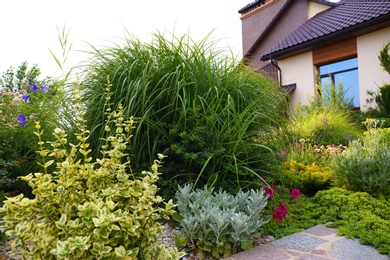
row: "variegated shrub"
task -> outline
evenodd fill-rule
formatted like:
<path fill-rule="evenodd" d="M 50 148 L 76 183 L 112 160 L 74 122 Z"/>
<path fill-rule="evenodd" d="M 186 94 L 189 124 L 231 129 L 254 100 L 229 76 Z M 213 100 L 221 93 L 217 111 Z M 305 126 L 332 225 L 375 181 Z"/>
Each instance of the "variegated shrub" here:
<path fill-rule="evenodd" d="M 124 121 L 121 105 L 114 113 L 108 105 L 106 132 L 110 133 L 110 127 L 116 129 L 115 134 L 105 138 L 101 157 L 94 162 L 90 156 L 88 140 L 89 132 L 85 127 L 83 116 L 84 106 L 79 104 L 77 110 L 77 144 L 68 144 L 66 132 L 58 128 L 53 133 L 56 139 L 48 150 L 43 147 L 45 143 L 41 140 L 42 132 L 40 124 L 36 122 L 36 134 L 39 140 L 42 172 L 30 174 L 22 178 L 32 187 L 35 197 L 30 199 L 21 195 L 7 199 L 0 212 L 5 214 L 2 228 L 10 238 L 13 251 L 18 246 L 20 251 L 26 259 L 178 259 L 183 255 L 175 249 L 167 249 L 156 244 L 158 236 L 163 228 L 158 221 L 174 213 L 172 200 L 166 203 L 161 197 L 156 195 L 157 190 L 158 170 L 163 156 L 159 154 L 159 159 L 154 161 L 150 172 L 146 171 L 138 174 L 132 172 L 128 155 L 124 152 L 131 137 L 130 133 L 134 123 L 132 119 Z M 110 103 L 110 95 L 106 94 L 107 103 Z"/>

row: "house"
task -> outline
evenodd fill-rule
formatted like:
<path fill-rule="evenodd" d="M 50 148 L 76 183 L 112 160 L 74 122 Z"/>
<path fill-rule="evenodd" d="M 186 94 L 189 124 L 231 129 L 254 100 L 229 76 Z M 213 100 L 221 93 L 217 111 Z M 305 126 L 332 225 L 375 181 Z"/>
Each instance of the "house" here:
<path fill-rule="evenodd" d="M 379 52 L 390 39 L 390 0 L 341 0 L 337 3 L 324 0 L 256 0 L 239 10 L 242 22 L 242 33 L 244 61 L 255 70 L 263 70 L 279 81 L 281 86 L 285 87 L 290 94 L 290 108 L 300 103 L 307 104 L 312 96 L 316 94 L 317 72 L 322 83 L 329 82 L 331 78 L 336 86 L 343 85 L 346 92 L 346 97 L 353 100 L 353 106 L 357 109 L 365 110 L 368 90 L 376 91 L 378 87 L 390 82 L 390 75 L 381 68 L 378 59 Z"/>

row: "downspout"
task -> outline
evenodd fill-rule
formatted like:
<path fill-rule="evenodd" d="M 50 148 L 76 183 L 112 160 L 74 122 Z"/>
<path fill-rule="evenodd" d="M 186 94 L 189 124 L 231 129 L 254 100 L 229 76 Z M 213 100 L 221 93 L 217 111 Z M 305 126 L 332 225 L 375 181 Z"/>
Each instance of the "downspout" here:
<path fill-rule="evenodd" d="M 282 86 L 282 77 L 281 68 L 276 64 L 272 58 L 271 56 L 270 58 L 271 64 L 277 68 L 279 72 L 279 78 L 278 76 L 279 80 L 279 84 L 281 88 Z"/>

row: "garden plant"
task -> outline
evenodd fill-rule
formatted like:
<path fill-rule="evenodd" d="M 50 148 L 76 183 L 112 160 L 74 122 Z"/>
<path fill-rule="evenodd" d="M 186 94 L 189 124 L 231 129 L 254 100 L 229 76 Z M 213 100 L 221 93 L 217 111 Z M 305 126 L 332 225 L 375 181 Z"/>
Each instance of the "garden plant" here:
<path fill-rule="evenodd" d="M 200 187 L 204 185 L 222 187 L 237 192 L 240 188 L 250 185 L 265 168 L 265 162 L 274 159 L 271 151 L 261 143 L 256 141 L 261 133 L 270 128 L 283 124 L 285 119 L 283 112 L 287 109 L 285 95 L 273 80 L 256 72 L 215 50 L 213 42 L 209 43 L 207 37 L 199 43 L 194 42 L 189 36 L 167 38 L 161 34 L 155 34 L 151 43 L 143 43 L 133 38 L 127 38 L 123 45 L 92 52 L 90 61 L 85 66 L 85 80 L 80 84 L 85 92 L 84 99 L 87 104 L 86 119 L 91 132 L 91 145 L 97 156 L 101 136 L 105 127 L 102 111 L 105 101 L 101 86 L 108 75 L 113 85 L 112 99 L 115 104 L 122 103 L 125 116 L 134 115 L 137 123 L 130 145 L 129 153 L 133 162 L 138 166 L 151 161 L 157 152 L 162 152 L 167 156 L 162 178 L 168 189 L 176 190 L 177 183 L 182 185 L 189 181 Z M 174 192 L 166 196 L 174 197 Z"/>
<path fill-rule="evenodd" d="M 107 84 L 106 98 L 108 102 L 106 132 L 100 158 L 93 161 L 90 155 L 89 134 L 83 116 L 85 108 L 79 99 L 76 111 L 77 129 L 76 136 L 78 143 L 68 143 L 67 134 L 63 129 L 57 128 L 52 132 L 56 140 L 50 143 L 51 149 L 44 149 L 43 131 L 40 122 L 35 122 L 35 133 L 39 147 L 38 153 L 41 157 L 39 164 L 42 168 L 41 172 L 32 173 L 21 178 L 31 186 L 34 198 L 30 199 L 21 194 L 7 199 L 0 210 L 0 214 L 4 214 L 4 224 L 1 228 L 9 238 L 15 254 L 18 246 L 24 258 L 42 259 L 178 259 L 183 255 L 174 248 L 169 250 L 162 246 L 156 245 L 157 237 L 163 228 L 158 221 L 172 214 L 174 207 L 172 201 L 166 202 L 160 197 L 156 195 L 159 170 L 163 156 L 153 162 L 150 172 L 132 173 L 130 161 L 125 151 L 131 136 L 134 122 L 132 118 L 124 119 L 122 105 L 115 111 L 111 109 L 109 86 Z M 110 136 L 110 128 L 116 133 Z"/>

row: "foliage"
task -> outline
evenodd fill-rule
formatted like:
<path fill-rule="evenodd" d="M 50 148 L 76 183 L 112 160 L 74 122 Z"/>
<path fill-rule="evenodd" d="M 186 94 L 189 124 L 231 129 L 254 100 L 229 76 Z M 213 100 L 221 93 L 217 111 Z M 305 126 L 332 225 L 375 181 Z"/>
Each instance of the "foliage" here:
<path fill-rule="evenodd" d="M 390 128 L 390 118 L 366 118 L 362 123 L 368 130 L 372 129 L 383 128 Z"/>
<path fill-rule="evenodd" d="M 313 199 L 313 203 L 320 205 L 322 214 L 327 215 L 334 221 L 334 225 L 337 229 L 338 234 L 360 239 L 361 244 L 370 244 L 376 247 L 379 251 L 381 253 L 390 255 L 390 217 L 388 213 L 390 210 L 390 205 L 389 200 L 377 199 L 364 192 L 351 192 L 338 188 L 334 188 L 327 191 L 320 191 Z"/>
<path fill-rule="evenodd" d="M 378 92 L 371 91 L 367 91 L 368 99 L 366 100 L 367 104 L 372 104 L 375 102 L 376 107 L 369 107 L 365 113 L 366 114 L 371 117 L 385 117 L 390 118 L 390 84 L 385 84 L 380 86 Z M 381 50 L 378 56 L 379 61 L 381 66 L 384 70 L 390 74 L 390 42 L 387 42 Z"/>
<path fill-rule="evenodd" d="M 76 113 L 78 144 L 68 144 L 67 135 L 64 130 L 56 128 L 53 133 L 55 141 L 50 143 L 52 148 L 44 149 L 42 138 L 43 133 L 40 123 L 36 122 L 36 134 L 39 140 L 38 144 L 40 148 L 38 152 L 42 158 L 40 165 L 44 171 L 28 175 L 22 178 L 32 187 L 35 198 L 29 199 L 21 195 L 7 199 L 0 212 L 5 214 L 3 228 L 11 239 L 13 250 L 19 245 L 24 256 L 36 259 L 177 259 L 183 255 L 175 249 L 169 250 L 156 245 L 157 237 L 163 228 L 157 220 L 166 218 L 174 212 L 172 201 L 165 203 L 161 197 L 155 195 L 158 189 L 155 184 L 158 178 L 158 169 L 161 163 L 162 155 L 153 164 L 150 172 L 144 171 L 140 174 L 132 173 L 130 166 L 130 160 L 124 151 L 131 137 L 130 133 L 133 127 L 133 119 L 125 120 L 121 105 L 115 113 L 108 106 L 106 131 L 113 129 L 116 134 L 105 136 L 101 157 L 94 162 L 90 156 L 91 150 L 88 143 L 89 131 L 85 126 L 85 121 L 82 117 L 85 107 L 79 102 Z M 55 169 L 51 171 L 50 165 L 55 165 Z M 107 95 L 107 101 L 111 100 Z"/>
<path fill-rule="evenodd" d="M 346 110 L 327 108 L 315 108 L 308 110 L 298 108 L 294 117 L 291 121 L 288 127 L 288 134 L 298 140 L 301 139 L 310 139 L 315 144 L 319 146 L 332 144 L 337 145 L 347 145 L 350 141 L 358 138 L 362 134 L 361 126 L 354 121 L 350 113 L 354 113 Z"/>
<path fill-rule="evenodd" d="M 1 74 L 0 79 L 0 88 L 7 88 L 11 91 L 15 92 L 23 90 L 25 86 L 31 83 L 31 82 L 35 82 L 40 85 L 50 80 L 47 78 L 40 82 L 38 80 L 41 72 L 37 64 L 34 64 L 30 69 L 27 61 L 23 61 L 16 71 L 15 68 L 11 67 Z"/>
<path fill-rule="evenodd" d="M 289 220 L 286 225 L 281 225 L 282 223 L 276 221 L 272 221 L 264 225 L 264 233 L 278 238 L 292 234 L 317 225 L 333 222 L 331 226 L 337 228 L 337 233 L 352 238 L 359 238 L 361 243 L 375 246 L 382 254 L 390 254 L 389 233 L 390 235 L 390 217 L 388 213 L 390 210 L 390 204 L 388 200 L 381 199 L 377 199 L 366 193 L 362 192 L 353 192 L 338 188 L 330 188 L 332 189 L 319 191 L 313 198 L 302 198 L 302 203 L 293 203 L 289 204 Z"/>
<path fill-rule="evenodd" d="M 315 162 L 307 164 L 293 160 L 287 160 L 282 165 L 282 172 L 284 184 L 292 187 L 296 187 L 306 194 L 311 195 L 315 194 L 319 190 L 328 188 L 330 185 L 331 174 L 330 173 L 328 167 L 319 165 Z"/>
<path fill-rule="evenodd" d="M 12 165 L 10 162 L 7 162 L 0 158 L 0 206 L 2 206 L 7 194 L 5 193 L 6 189 L 7 186 L 15 180 L 10 179 L 9 176 L 8 168 Z M 4 241 L 6 238 L 5 234 L 2 232 L 0 232 L 0 243 Z M 2 218 L 2 214 L 0 214 L 0 218 Z M 0 154 L 2 153 L 0 150 Z M 1 222 L 0 224 L 1 226 Z"/>
<path fill-rule="evenodd" d="M 360 140 L 355 140 L 350 143 L 347 151 L 333 157 L 329 166 L 333 174 L 334 180 L 334 184 L 339 187 L 344 187 L 347 189 L 355 191 L 363 191 L 375 196 L 390 195 L 390 142 L 390 129 L 386 128 L 387 129 L 372 129 L 366 132 L 365 136 Z"/>
<path fill-rule="evenodd" d="M 371 104 L 375 102 L 376 107 L 369 107 L 366 113 L 368 115 L 378 117 L 385 117 L 389 118 L 390 116 L 390 84 L 385 84 L 381 86 L 377 92 L 371 91 L 367 91 L 367 95 L 371 97 L 367 99 L 367 104 Z"/>
<path fill-rule="evenodd" d="M 313 145 L 310 139 L 301 139 L 298 141 L 294 140 L 290 142 L 288 149 L 285 151 L 285 155 L 281 154 L 282 160 L 281 165 L 274 168 L 282 173 L 280 177 L 286 187 L 294 187 L 300 189 L 305 195 L 314 195 L 319 190 L 329 188 L 330 184 L 331 175 L 328 168 L 328 164 L 333 154 L 341 153 L 348 147 L 340 145 L 339 146 L 333 145 L 322 146 Z"/>
<path fill-rule="evenodd" d="M 315 87 L 317 91 L 317 95 L 311 98 L 309 106 L 310 109 L 322 108 L 343 109 L 348 109 L 353 108 L 353 100 L 346 97 L 346 92 L 342 82 L 339 83 L 339 86 L 336 87 L 333 81 L 331 80 L 328 82 L 321 84 L 321 80 L 320 76 L 317 71 L 317 83 Z"/>
<path fill-rule="evenodd" d="M 0 149 L 1 151 L 0 158 L 13 164 L 9 167 L 8 172 L 12 173 L 9 177 L 16 180 L 18 176 L 24 175 L 27 172 L 34 172 L 37 168 L 35 151 L 39 148 L 34 140 L 34 120 L 40 121 L 45 132 L 43 138 L 50 141 L 52 137 L 50 134 L 57 126 L 61 125 L 65 127 L 69 127 L 70 117 L 68 109 L 70 103 L 66 97 L 67 93 L 60 81 L 50 79 L 38 80 L 40 72 L 36 64 L 29 70 L 25 61 L 15 72 L 13 69 L 7 71 L 8 78 L 3 77 L 3 84 L 0 93 Z M 25 194 L 29 194 L 29 189 L 21 181 L 16 181 L 6 189 L 12 191 L 19 190 Z"/>
<path fill-rule="evenodd" d="M 261 234 L 261 227 L 271 219 L 271 216 L 263 216 L 263 210 L 267 204 L 267 198 L 264 194 L 264 189 L 258 190 L 252 190 L 247 192 L 239 191 L 235 196 L 221 190 L 215 193 L 213 188 L 208 189 L 206 185 L 203 189 L 192 190 L 192 185 L 188 184 L 182 187 L 179 186 L 176 194 L 177 202 L 177 206 L 180 216 L 176 216 L 182 226 L 187 234 L 193 247 L 197 247 L 201 250 L 211 253 L 216 258 L 229 256 L 241 250 L 246 250 L 253 246 L 251 239 Z"/>
<path fill-rule="evenodd" d="M 270 150 L 255 141 L 259 131 L 265 131 L 271 126 L 280 124 L 283 120 L 283 113 L 287 108 L 284 95 L 276 83 L 227 57 L 212 48 L 213 44 L 208 43 L 208 37 L 196 44 L 188 35 L 180 38 L 172 36 L 171 41 L 161 34 L 156 34 L 150 43 L 143 43 L 133 38 L 125 39 L 124 45 L 100 50 L 95 49 L 85 68 L 85 79 L 81 83 L 85 93 L 85 100 L 88 104 L 86 116 L 91 133 L 91 145 L 97 154 L 101 135 L 104 131 L 104 123 L 102 113 L 105 102 L 101 89 L 108 74 L 114 86 L 112 98 L 114 102 L 124 104 L 124 115 L 134 115 L 138 123 L 132 139 L 129 152 L 133 161 L 140 167 L 142 162 L 150 162 L 156 152 L 163 152 L 168 156 L 165 162 L 163 178 L 169 182 L 174 177 L 181 185 L 192 180 L 201 186 L 207 182 L 210 187 L 214 184 L 238 190 L 247 181 L 252 180 L 255 173 L 264 169 L 262 161 L 269 160 Z"/>
<path fill-rule="evenodd" d="M 384 70 L 390 74 L 390 40 L 388 43 L 384 45 L 384 46 L 381 50 L 378 56 L 379 61 L 381 66 Z"/>

